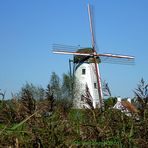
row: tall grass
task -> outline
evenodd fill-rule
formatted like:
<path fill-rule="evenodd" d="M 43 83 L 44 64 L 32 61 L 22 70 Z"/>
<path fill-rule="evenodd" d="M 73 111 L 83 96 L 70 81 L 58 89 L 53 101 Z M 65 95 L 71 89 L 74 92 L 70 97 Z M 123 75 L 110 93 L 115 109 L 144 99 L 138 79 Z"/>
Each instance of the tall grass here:
<path fill-rule="evenodd" d="M 115 98 L 108 100 L 106 106 L 106 108 L 103 112 L 99 109 L 94 109 L 90 100 L 86 100 L 91 107 L 84 109 L 72 109 L 72 101 L 68 99 L 54 100 L 52 93 L 46 93 L 47 97 L 41 100 L 36 100 L 28 91 L 24 90 L 20 99 L 4 100 L 0 101 L 0 147 L 11 147 L 18 148 L 22 147 L 29 148 L 47 148 L 51 148 L 55 147 L 60 148 L 62 147 L 67 148 L 71 147 L 72 148 L 78 147 L 81 148 L 94 147 L 120 148 L 118 147 L 141 148 L 146 148 L 148 144 L 148 105 L 144 102 L 145 108 L 139 108 L 139 120 L 136 119 L 134 114 L 130 117 L 127 116 L 119 110 L 114 109 L 111 107 L 114 103 Z M 87 99 L 90 97 L 83 96 Z M 137 97 L 140 97 L 139 93 Z M 141 101 L 141 99 L 137 98 Z"/>

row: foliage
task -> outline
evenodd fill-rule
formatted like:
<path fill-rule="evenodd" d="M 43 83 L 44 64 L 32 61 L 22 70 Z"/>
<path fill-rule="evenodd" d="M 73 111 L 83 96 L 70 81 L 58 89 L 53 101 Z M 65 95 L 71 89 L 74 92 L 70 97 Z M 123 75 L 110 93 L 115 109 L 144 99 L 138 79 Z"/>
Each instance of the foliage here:
<path fill-rule="evenodd" d="M 62 91 L 63 93 L 62 98 L 66 98 L 69 99 L 67 98 L 71 99 L 74 97 L 72 96 L 73 94 L 72 95 L 73 91 L 72 93 L 73 87 L 73 78 L 69 75 L 71 74 L 63 74 L 63 80 L 62 87 Z"/>
<path fill-rule="evenodd" d="M 22 103 L 24 113 L 26 113 L 30 115 L 34 113 L 36 109 L 36 102 L 34 98 L 33 99 L 33 94 L 31 92 L 28 88 L 23 88 L 25 89 L 22 89 L 21 99 L 21 103 Z"/>
<path fill-rule="evenodd" d="M 59 76 L 54 72 L 52 72 L 50 80 L 50 84 L 51 90 L 53 94 L 54 99 L 58 99 L 61 98 L 61 84 Z"/>
<path fill-rule="evenodd" d="M 148 134 L 148 126 L 147 128 L 148 120 L 148 113 L 144 122 L 143 120 L 139 121 L 134 120 L 118 110 L 112 109 L 107 109 L 103 112 L 97 109 L 73 109 L 69 106 L 67 106 L 68 103 L 63 99 L 62 102 L 56 101 L 56 108 L 50 116 L 44 116 L 40 110 L 45 107 L 41 105 L 38 111 L 37 109 L 34 113 L 29 115 L 22 120 L 18 123 L 16 123 L 12 120 L 6 123 L 10 124 L 4 124 L 3 121 L 0 125 L 0 135 L 1 137 L 0 142 L 0 146 L 3 147 L 9 146 L 14 147 L 17 145 L 20 147 L 64 147 L 92 147 L 91 142 L 95 145 L 95 142 L 99 142 L 98 144 L 104 143 L 108 141 L 113 145 L 108 146 L 107 144 L 103 147 L 146 147 L 147 143 Z M 6 104 L 9 102 L 5 102 Z"/>
<path fill-rule="evenodd" d="M 21 88 L 20 95 L 22 95 L 22 91 L 26 89 L 29 90 L 29 91 L 32 95 L 34 99 L 35 98 L 37 100 L 41 100 L 45 98 L 45 90 L 40 86 L 36 86 L 31 83 L 26 82 L 26 84 Z"/>
<path fill-rule="evenodd" d="M 1 100 L 4 100 L 5 96 L 5 92 L 1 92 L 1 88 L 0 91 L 0 96 L 2 97 Z"/>
<path fill-rule="evenodd" d="M 75 109 L 71 106 L 73 106 L 72 100 L 68 98 L 60 99 L 54 98 L 56 92 L 53 88 L 53 83 L 49 83 L 43 95 L 44 95 L 43 99 L 38 99 L 34 98 L 33 91 L 30 90 L 30 88 L 26 87 L 21 90 L 20 98 L 14 98 L 10 100 L 0 100 L 0 147 L 13 147 L 17 148 L 21 147 L 28 148 L 40 148 L 55 147 L 60 148 L 62 147 L 67 148 L 72 147 L 70 148 L 80 147 L 78 148 L 97 147 L 105 147 L 112 148 L 125 147 L 146 148 L 148 144 L 148 109 L 146 105 L 144 109 L 144 114 L 140 114 L 141 117 L 140 120 L 126 116 L 125 114 L 118 110 L 112 108 L 117 99 L 111 97 L 105 101 L 106 108 L 103 112 L 99 109 L 90 108 L 88 109 Z M 141 97 L 138 90 L 137 94 L 144 100 L 145 97 Z M 144 88 L 147 88 L 144 82 Z M 140 106 L 138 110 L 141 110 Z"/>
<path fill-rule="evenodd" d="M 51 90 L 50 84 L 47 85 L 46 94 L 46 98 L 48 102 L 49 107 L 48 105 L 49 111 L 53 111 L 54 105 L 54 100 L 55 102 L 54 98 L 53 93 Z"/>
<path fill-rule="evenodd" d="M 137 87 L 134 92 L 135 94 L 137 107 L 139 108 L 140 114 L 141 117 L 145 117 L 146 110 L 148 107 L 148 84 L 145 84 L 145 82 L 143 78 L 142 78 L 140 82 L 137 86 Z"/>
<path fill-rule="evenodd" d="M 115 97 L 110 97 L 107 99 L 105 99 L 105 108 L 107 109 L 113 107 L 117 101 L 117 98 Z"/>

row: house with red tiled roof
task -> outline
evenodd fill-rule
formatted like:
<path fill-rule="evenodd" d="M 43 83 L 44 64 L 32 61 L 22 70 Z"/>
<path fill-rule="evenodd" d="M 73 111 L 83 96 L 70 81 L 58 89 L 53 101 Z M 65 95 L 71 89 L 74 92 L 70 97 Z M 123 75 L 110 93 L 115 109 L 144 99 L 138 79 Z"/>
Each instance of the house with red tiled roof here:
<path fill-rule="evenodd" d="M 132 116 L 133 114 L 137 114 L 138 112 L 137 107 L 136 109 L 136 105 L 135 107 L 131 102 L 131 99 L 129 98 L 126 100 L 122 100 L 119 96 L 117 99 L 117 103 L 115 104 L 113 108 L 116 109 L 122 110 L 120 111 L 123 112 L 128 116 Z"/>

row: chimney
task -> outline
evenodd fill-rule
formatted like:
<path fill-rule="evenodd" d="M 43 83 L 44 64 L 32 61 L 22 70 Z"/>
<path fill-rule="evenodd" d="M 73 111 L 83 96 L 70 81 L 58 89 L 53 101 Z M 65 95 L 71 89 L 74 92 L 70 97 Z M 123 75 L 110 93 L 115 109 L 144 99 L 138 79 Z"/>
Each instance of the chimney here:
<path fill-rule="evenodd" d="M 127 101 L 131 103 L 131 98 L 128 98 Z"/>
<path fill-rule="evenodd" d="M 117 102 L 121 102 L 121 97 L 117 97 Z"/>

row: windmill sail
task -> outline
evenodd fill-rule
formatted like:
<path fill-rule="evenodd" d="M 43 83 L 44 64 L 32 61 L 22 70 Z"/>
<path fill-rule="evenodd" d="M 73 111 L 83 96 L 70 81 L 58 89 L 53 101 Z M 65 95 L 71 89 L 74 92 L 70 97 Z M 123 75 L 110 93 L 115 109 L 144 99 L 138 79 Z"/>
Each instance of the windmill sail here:
<path fill-rule="evenodd" d="M 84 63 L 85 59 L 87 59 L 92 58 L 94 55 L 92 51 L 92 48 L 86 47 L 88 48 L 80 48 L 77 46 L 62 45 L 58 44 L 54 44 L 53 47 L 53 53 L 57 54 L 61 54 L 76 55 L 80 57 L 80 58 L 84 60 L 83 61 Z M 105 53 L 101 54 L 96 54 L 96 58 L 99 58 L 99 63 L 108 63 L 115 64 L 130 65 L 134 65 L 135 61 L 135 57 L 128 55 L 122 55 L 110 53 Z"/>
<path fill-rule="evenodd" d="M 92 47 L 89 47 L 83 48 L 79 46 L 73 46 L 57 44 L 53 44 L 53 53 L 59 54 L 63 54 L 74 55 L 74 59 L 73 62 L 76 67 L 75 70 L 75 75 L 76 73 L 77 77 L 81 77 L 80 79 L 84 85 L 84 78 L 85 78 L 89 77 L 90 78 L 88 81 L 85 79 L 90 86 L 91 87 L 90 91 L 92 91 L 93 96 L 93 103 L 94 107 L 96 107 L 98 102 L 101 108 L 104 109 L 104 103 L 102 89 L 101 82 L 101 78 L 99 68 L 99 64 L 102 63 L 106 63 L 121 64 L 130 65 L 134 64 L 134 56 L 122 55 L 107 53 L 97 53 L 96 46 L 96 42 L 95 40 L 93 23 L 92 12 L 91 6 L 88 3 L 88 12 L 90 29 L 91 37 L 91 43 Z M 86 69 L 88 70 L 89 70 L 87 77 L 84 76 L 85 72 Z M 93 94 L 97 94 L 96 91 L 97 89 L 98 91 L 98 96 Z M 80 76 L 81 71 L 83 76 Z M 99 101 L 100 102 L 96 101 L 99 97 Z M 91 86 L 94 84 L 94 87 Z M 96 89 L 95 91 L 94 89 L 95 87 Z M 87 68 L 85 69 L 84 69 L 84 67 Z M 92 78 L 91 79 L 90 77 L 94 77 Z M 97 86 L 96 84 L 97 81 Z"/>

